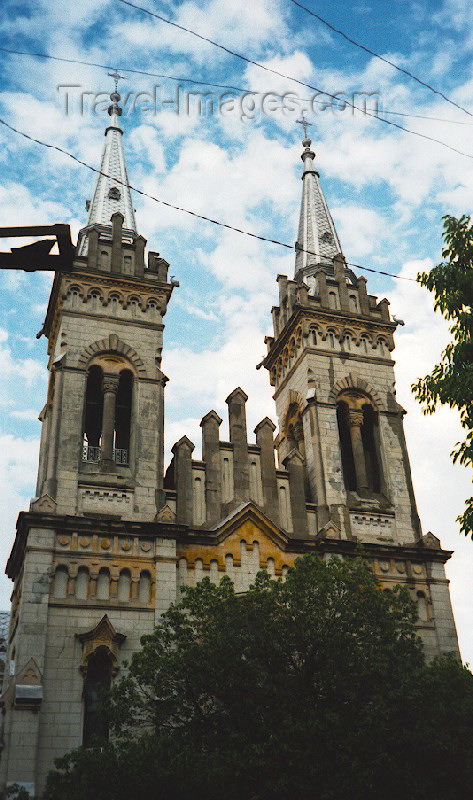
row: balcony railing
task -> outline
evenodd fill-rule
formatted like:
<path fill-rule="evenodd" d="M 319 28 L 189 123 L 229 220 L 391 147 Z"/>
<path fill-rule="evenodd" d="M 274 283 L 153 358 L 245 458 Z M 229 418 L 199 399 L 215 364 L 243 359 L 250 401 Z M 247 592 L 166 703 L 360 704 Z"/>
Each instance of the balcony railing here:
<path fill-rule="evenodd" d="M 101 453 L 101 447 L 94 446 L 90 446 L 84 443 L 83 447 L 82 462 L 96 462 L 100 461 Z"/>
<path fill-rule="evenodd" d="M 121 449 L 115 448 L 113 451 L 113 458 L 116 463 L 122 465 L 128 465 L 129 461 L 129 453 L 128 449 Z"/>
<path fill-rule="evenodd" d="M 85 443 L 83 446 L 82 461 L 88 463 L 98 463 L 101 458 L 101 447 L 91 446 Z M 128 465 L 129 461 L 129 450 L 121 448 L 113 448 L 113 459 L 117 465 Z"/>

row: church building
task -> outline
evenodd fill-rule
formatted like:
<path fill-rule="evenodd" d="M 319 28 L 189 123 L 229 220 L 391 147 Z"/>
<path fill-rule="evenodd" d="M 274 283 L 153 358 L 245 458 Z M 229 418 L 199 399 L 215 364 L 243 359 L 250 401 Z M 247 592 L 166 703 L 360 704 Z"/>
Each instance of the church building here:
<path fill-rule="evenodd" d="M 450 555 L 432 533 L 423 534 L 416 506 L 403 425 L 404 410 L 396 401 L 393 354 L 396 323 L 390 316 L 388 301 L 369 294 L 366 279 L 349 269 L 322 190 L 307 132 L 303 139 L 302 192 L 294 277 L 278 275 L 279 302 L 271 309 L 273 335 L 266 338 L 267 354 L 262 362 L 274 391 L 277 425 L 266 416 L 249 436 L 246 419 L 247 394 L 238 386 L 227 396 L 228 426 L 213 409 L 202 418 L 202 460 L 193 459 L 194 444 L 185 435 L 174 444 L 170 466 L 164 465 L 164 397 L 167 378 L 162 372 L 163 320 L 177 282 L 168 278 L 168 261 L 150 249 L 136 225 L 124 154 L 120 96 L 116 90 L 112 95 L 100 172 L 70 272 L 56 272 L 43 330 L 48 342 L 49 385 L 40 417 L 42 428 L 36 495 L 28 510 L 19 514 L 15 541 L 6 567 L 13 589 L 1 710 L 0 789 L 17 782 L 39 796 L 56 758 L 103 732 L 97 709 L 98 691 L 123 673 L 123 664 L 140 646 L 140 636 L 151 633 L 164 611 L 180 597 L 180 587 L 229 575 L 239 593 L 246 590 L 260 569 L 282 578 L 298 556 L 311 551 L 323 557 L 356 555 L 360 546 L 386 590 L 405 583 L 418 607 L 418 629 L 428 656 L 459 649 L 444 566 Z"/>

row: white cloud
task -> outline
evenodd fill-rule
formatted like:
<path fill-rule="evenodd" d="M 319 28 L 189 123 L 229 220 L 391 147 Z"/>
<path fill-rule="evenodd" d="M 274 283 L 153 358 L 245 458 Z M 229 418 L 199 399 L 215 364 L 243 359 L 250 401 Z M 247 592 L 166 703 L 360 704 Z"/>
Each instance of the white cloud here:
<path fill-rule="evenodd" d="M 10 416 L 16 419 L 28 421 L 32 421 L 37 422 L 38 420 L 38 411 L 34 409 L 23 409 L 21 410 L 13 410 L 9 412 Z"/>
<path fill-rule="evenodd" d="M 344 250 L 352 258 L 360 258 L 375 251 L 380 251 L 382 242 L 389 236 L 390 226 L 386 219 L 374 210 L 357 206 L 346 206 L 342 207 L 334 207 L 332 211 Z"/>

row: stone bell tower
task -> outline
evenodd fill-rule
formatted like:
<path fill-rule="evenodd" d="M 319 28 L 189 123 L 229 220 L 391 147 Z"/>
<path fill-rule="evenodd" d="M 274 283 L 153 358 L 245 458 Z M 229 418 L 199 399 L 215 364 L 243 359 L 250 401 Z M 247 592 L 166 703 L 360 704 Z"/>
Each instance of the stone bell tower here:
<path fill-rule="evenodd" d="M 384 584 L 406 582 L 419 606 L 421 632 L 428 654 L 458 648 L 444 565 L 450 554 L 441 549 L 439 540 L 430 533 L 423 536 L 415 499 L 403 425 L 404 411 L 396 399 L 393 353 L 396 324 L 390 317 L 388 301 L 368 294 L 366 278 L 356 276 L 348 267 L 321 187 L 310 139 L 305 132 L 303 143 L 303 183 L 294 280 L 279 274 L 279 305 L 272 310 L 274 336 L 266 338 L 268 353 L 262 364 L 269 370 L 280 428 L 276 443 L 280 465 L 298 464 L 305 477 L 304 486 L 306 506 L 316 520 L 316 540 L 322 551 L 328 538 L 339 540 L 331 545 L 333 552 L 354 553 L 360 542 Z M 306 530 L 307 523 L 302 516 L 299 523 Z"/>
<path fill-rule="evenodd" d="M 392 354 L 396 324 L 390 319 L 388 302 L 367 294 L 366 278 L 356 276 L 346 265 L 337 233 L 321 188 L 310 139 L 303 139 L 303 188 L 294 280 L 279 275 L 279 306 L 273 309 L 274 337 L 267 338 L 268 354 L 264 363 L 270 373 L 279 421 L 279 455 L 282 462 L 294 448 L 299 451 L 307 467 L 306 499 L 317 504 L 319 529 L 331 520 L 346 538 L 401 544 L 413 541 L 421 536 L 403 430 L 403 410 L 396 401 Z"/>
<path fill-rule="evenodd" d="M 88 744 L 101 728 L 94 705 L 100 685 L 107 687 L 119 668 L 119 658 L 130 658 L 143 633 L 151 632 L 162 609 L 169 605 L 166 577 L 169 570 L 168 546 L 154 520 L 165 503 L 163 481 L 165 375 L 161 371 L 164 317 L 175 283 L 168 283 L 168 263 L 155 252 L 145 253 L 146 240 L 137 232 L 124 155 L 119 93 L 112 92 L 102 160 L 86 226 L 80 232 L 71 272 L 56 273 L 42 333 L 47 337 L 49 381 L 46 403 L 40 415 L 42 428 L 36 497 L 19 517 L 15 542 L 7 566 L 7 574 L 14 581 L 5 685 L 0 703 L 4 717 L 1 747 L 0 788 L 18 781 L 33 795 L 41 790 L 55 757 L 80 744 Z"/>
<path fill-rule="evenodd" d="M 43 331 L 48 340 L 49 368 L 50 376 L 47 403 L 41 414 L 43 432 L 35 509 L 46 507 L 62 514 L 102 513 L 124 515 L 129 519 L 152 520 L 163 503 L 163 401 L 165 377 L 161 371 L 163 319 L 173 287 L 167 280 L 168 263 L 151 251 L 145 264 L 145 239 L 137 232 L 123 149 L 123 131 L 119 123 L 119 95 L 114 91 L 109 111 L 110 122 L 106 129 L 101 171 L 97 181 L 86 227 L 81 230 L 73 272 L 56 274 Z"/>

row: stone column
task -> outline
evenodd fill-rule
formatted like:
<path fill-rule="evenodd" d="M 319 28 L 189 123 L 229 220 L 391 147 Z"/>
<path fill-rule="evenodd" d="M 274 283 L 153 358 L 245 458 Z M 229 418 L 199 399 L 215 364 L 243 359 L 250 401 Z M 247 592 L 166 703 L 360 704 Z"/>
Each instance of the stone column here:
<path fill-rule="evenodd" d="M 97 268 L 98 258 L 98 254 L 99 232 L 98 228 L 92 227 L 88 234 L 88 243 L 87 262 L 88 268 L 95 269 Z"/>
<path fill-rule="evenodd" d="M 234 500 L 237 502 L 249 501 L 249 474 L 248 451 L 246 416 L 246 410 L 245 405 L 248 398 L 244 391 L 240 388 L 237 388 L 225 399 L 229 409 L 229 419 L 230 441 L 233 445 Z"/>
<path fill-rule="evenodd" d="M 363 423 L 363 412 L 349 410 L 349 419 L 350 433 L 355 467 L 357 486 L 358 491 L 368 489 L 368 485 L 364 450 L 361 432 L 361 428 Z"/>
<path fill-rule="evenodd" d="M 177 522 L 188 525 L 192 525 L 193 519 L 193 505 L 192 464 L 192 453 L 194 449 L 194 445 L 185 435 L 173 446 L 172 450 L 175 460 L 175 467 L 176 475 L 175 482 L 177 494 Z"/>
<path fill-rule="evenodd" d="M 293 526 L 293 534 L 294 538 L 307 538 L 308 534 L 308 525 L 305 494 L 304 460 L 300 453 L 297 449 L 293 449 L 284 460 L 284 465 L 289 473 L 289 482 L 291 511 Z"/>
<path fill-rule="evenodd" d="M 116 375 L 104 373 L 102 385 L 103 401 L 102 433 L 101 438 L 101 461 L 105 466 L 109 466 L 113 465 L 113 452 L 114 438 L 116 397 L 120 378 Z"/>
<path fill-rule="evenodd" d="M 144 253 L 145 249 L 146 241 L 143 236 L 138 236 L 135 240 L 135 262 L 134 275 L 141 277 L 144 275 Z"/>
<path fill-rule="evenodd" d="M 324 307 L 328 308 L 329 306 L 328 294 L 326 276 L 324 270 L 319 270 L 314 274 L 317 280 L 318 288 L 321 304 Z"/>
<path fill-rule="evenodd" d="M 274 447 L 274 437 L 275 425 L 267 416 L 255 427 L 256 441 L 261 450 L 260 459 L 265 513 L 277 524 L 279 524 L 279 502 Z"/>
<path fill-rule="evenodd" d="M 358 294 L 360 306 L 361 313 L 366 316 L 369 316 L 370 312 L 369 305 L 369 301 L 367 291 L 367 279 L 363 276 L 358 277 Z"/>
<path fill-rule="evenodd" d="M 334 269 L 335 277 L 338 283 L 341 309 L 344 311 L 349 311 L 349 299 L 345 273 L 346 264 L 342 255 L 338 254 L 334 259 Z"/>
<path fill-rule="evenodd" d="M 386 322 L 390 322 L 389 301 L 387 298 L 383 298 L 378 304 L 377 308 L 380 310 L 382 320 Z"/>
<path fill-rule="evenodd" d="M 214 521 L 218 520 L 221 514 L 221 486 L 220 463 L 220 447 L 219 430 L 222 420 L 214 410 L 210 410 L 202 419 L 200 424 L 202 429 L 202 457 L 205 463 L 205 488 L 207 521 Z"/>

